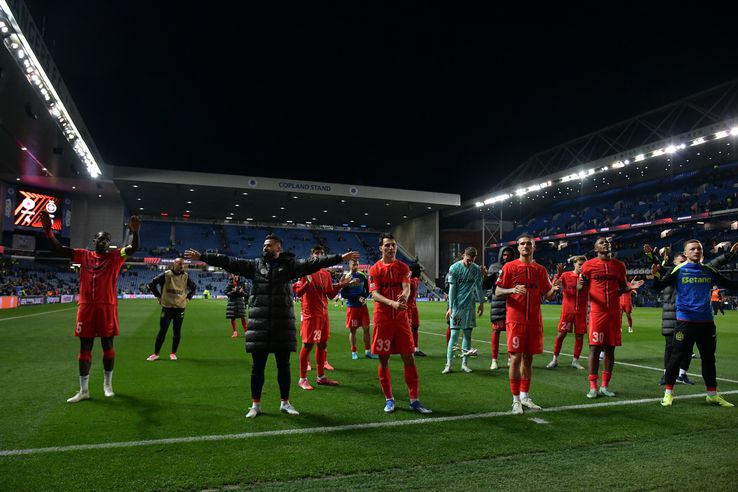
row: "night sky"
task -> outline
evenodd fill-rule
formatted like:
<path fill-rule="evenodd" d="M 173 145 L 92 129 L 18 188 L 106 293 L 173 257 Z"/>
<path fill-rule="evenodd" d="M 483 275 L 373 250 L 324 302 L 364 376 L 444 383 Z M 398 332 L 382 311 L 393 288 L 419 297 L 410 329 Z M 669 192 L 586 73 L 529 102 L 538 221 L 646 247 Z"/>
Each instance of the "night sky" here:
<path fill-rule="evenodd" d="M 467 7 L 456 1 L 436 8 L 401 2 L 298 2 L 292 5 L 280 2 L 154 2 L 26 0 L 106 164 L 302 179 L 458 193 L 466 200 L 490 191 L 499 177 L 537 152 L 738 77 L 736 11 L 726 3 L 648 6 L 618 2 L 590 2 L 584 6 L 561 2 L 554 7 Z"/>

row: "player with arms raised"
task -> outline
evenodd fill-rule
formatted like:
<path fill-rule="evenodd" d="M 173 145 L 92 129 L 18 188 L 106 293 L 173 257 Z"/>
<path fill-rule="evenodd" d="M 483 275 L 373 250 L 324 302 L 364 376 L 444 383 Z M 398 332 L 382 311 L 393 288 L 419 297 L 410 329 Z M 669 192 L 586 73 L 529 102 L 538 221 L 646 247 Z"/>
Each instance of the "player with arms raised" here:
<path fill-rule="evenodd" d="M 43 212 L 41 216 L 42 225 L 46 235 L 55 251 L 75 263 L 80 264 L 80 289 L 75 328 L 75 335 L 80 339 L 80 351 L 78 357 L 80 384 L 80 391 L 66 401 L 70 403 L 76 403 L 90 398 L 89 391 L 89 374 L 91 366 L 91 353 L 95 338 L 100 337 L 103 350 L 104 384 L 103 388 L 105 397 L 113 397 L 112 376 L 115 358 L 114 338 L 119 332 L 117 306 L 117 281 L 121 267 L 128 257 L 137 251 L 139 244 L 140 218 L 131 215 L 128 226 L 132 235 L 132 241 L 130 245 L 123 248 L 110 249 L 111 235 L 103 230 L 94 236 L 94 251 L 63 246 L 55 237 L 52 231 L 52 221 L 48 213 Z"/>

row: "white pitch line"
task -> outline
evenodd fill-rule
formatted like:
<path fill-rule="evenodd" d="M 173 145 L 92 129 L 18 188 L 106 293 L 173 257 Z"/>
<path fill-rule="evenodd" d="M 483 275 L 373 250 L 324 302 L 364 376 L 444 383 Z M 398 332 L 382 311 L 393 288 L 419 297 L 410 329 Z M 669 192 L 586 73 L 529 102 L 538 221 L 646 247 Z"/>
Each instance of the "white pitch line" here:
<path fill-rule="evenodd" d="M 127 448 L 173 444 L 242 440 L 255 438 L 335 432 L 406 426 L 509 416 L 515 418 L 510 411 L 505 412 L 492 412 L 443 417 L 434 417 L 384 422 L 375 422 L 334 426 L 241 433 L 235 434 L 191 436 L 185 437 L 130 441 L 48 447 L 8 450 L 0 450 L 0 457 L 17 456 L 37 454 L 117 448 Z M 662 398 L 647 398 L 634 400 L 613 400 L 602 403 L 582 404 L 545 408 L 534 413 L 557 413 L 566 411 L 608 407 L 624 406 L 659 402 Z M 675 397 L 676 401 L 699 398 L 704 398 L 705 394 L 693 394 Z M 720 393 L 724 395 L 737 394 L 738 389 Z"/>
<path fill-rule="evenodd" d="M 614 364 L 638 368 L 661 372 L 663 373 L 664 369 L 650 366 L 641 365 L 619 361 L 615 360 Z M 716 377 L 716 380 L 719 381 L 731 383 L 738 384 L 738 380 L 729 379 L 720 377 Z M 436 336 L 440 336 L 445 337 L 445 334 L 441 334 L 432 332 L 422 331 L 418 331 L 421 333 Z M 472 341 L 483 343 L 488 343 L 490 340 L 472 339 Z M 690 376 L 695 377 L 701 377 L 701 374 L 691 373 L 686 373 Z M 545 353 L 553 354 L 553 351 L 548 350 L 544 350 L 544 354 Z M 559 355 L 572 356 L 572 354 L 562 353 Z"/>
<path fill-rule="evenodd" d="M 549 422 L 543 419 L 534 417 L 532 417 L 528 419 L 528 420 L 532 421 L 538 424 L 549 424 Z"/>
<path fill-rule="evenodd" d="M 23 318 L 32 317 L 50 314 L 65 311 L 77 309 L 77 307 L 70 307 L 72 308 L 67 308 L 55 310 L 32 314 L 18 316 L 5 318 L 0 319 L 0 322 Z"/>

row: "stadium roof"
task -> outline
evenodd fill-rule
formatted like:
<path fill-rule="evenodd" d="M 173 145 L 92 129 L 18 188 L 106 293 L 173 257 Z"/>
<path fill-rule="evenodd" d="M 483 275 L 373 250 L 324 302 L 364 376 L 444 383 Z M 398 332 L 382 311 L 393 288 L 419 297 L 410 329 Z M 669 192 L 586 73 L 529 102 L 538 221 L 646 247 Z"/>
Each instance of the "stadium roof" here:
<path fill-rule="evenodd" d="M 460 195 L 322 182 L 179 171 L 155 170 L 115 166 L 112 170 L 113 180 L 130 212 L 148 216 L 186 219 L 215 220 L 239 223 L 303 224 L 313 226 L 337 226 L 376 229 L 380 230 L 407 220 L 460 206 Z"/>

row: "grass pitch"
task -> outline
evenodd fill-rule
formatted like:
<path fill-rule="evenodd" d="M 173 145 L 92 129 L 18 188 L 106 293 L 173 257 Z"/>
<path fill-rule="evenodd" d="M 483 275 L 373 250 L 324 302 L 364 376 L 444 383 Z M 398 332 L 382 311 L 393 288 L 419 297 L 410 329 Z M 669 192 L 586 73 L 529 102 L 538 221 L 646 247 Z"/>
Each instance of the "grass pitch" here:
<path fill-rule="evenodd" d="M 708 482 L 730 487 L 738 462 L 733 443 L 738 437 L 738 409 L 723 409 L 704 404 L 702 379 L 695 375 L 696 386 L 677 386 L 674 407 L 665 410 L 657 403 L 663 350 L 659 309 L 635 309 L 635 334 L 624 333 L 611 385 L 618 397 L 586 400 L 586 372 L 569 368 L 570 357 L 562 354 L 559 369 L 547 370 L 550 353 L 535 357 L 531 394 L 544 411 L 512 417 L 507 370 L 489 371 L 489 325 L 486 312 L 473 336 L 481 357 L 471 360 L 472 373 L 440 374 L 445 362 L 444 303 L 421 303 L 421 347 L 430 357 L 418 358 L 421 400 L 435 412 L 427 417 L 408 411 L 401 361 L 394 357 L 391 366 L 398 412 L 386 416 L 374 360 L 351 361 L 343 309 L 331 307 L 332 334 L 328 355 L 340 387 L 318 387 L 310 393 L 297 388 L 297 357 L 293 357 L 292 402 L 302 414 L 293 418 L 279 412 L 275 365 L 270 360 L 262 402 L 265 414 L 248 422 L 243 416 L 249 404 L 250 358 L 244 353 L 243 338 L 231 339 L 223 301 L 192 301 L 186 312 L 178 361 L 147 362 L 158 329 L 159 305 L 154 301 L 120 301 L 121 336 L 116 340 L 115 398 L 102 396 L 102 354 L 99 344 L 94 347 L 90 386 L 92 399 L 72 406 L 64 401 L 78 389 L 76 353 L 79 345 L 72 335 L 75 307 L 67 304 L 0 311 L 0 390 L 4 396 L 0 426 L 0 490 L 50 490 L 89 489 L 184 490 L 214 488 L 252 488 L 268 490 L 371 489 L 423 488 L 431 491 L 459 487 L 475 490 L 514 487 L 529 490 L 616 488 L 620 490 L 698 489 Z M 721 392 L 738 392 L 738 312 L 718 317 L 718 378 Z M 560 307 L 544 306 L 545 349 L 551 351 Z M 572 335 L 565 342 L 563 354 L 571 354 Z M 694 360 L 690 373 L 700 373 L 700 361 Z M 161 353 L 168 354 L 171 331 Z M 738 394 L 726 397 L 738 403 Z"/>

